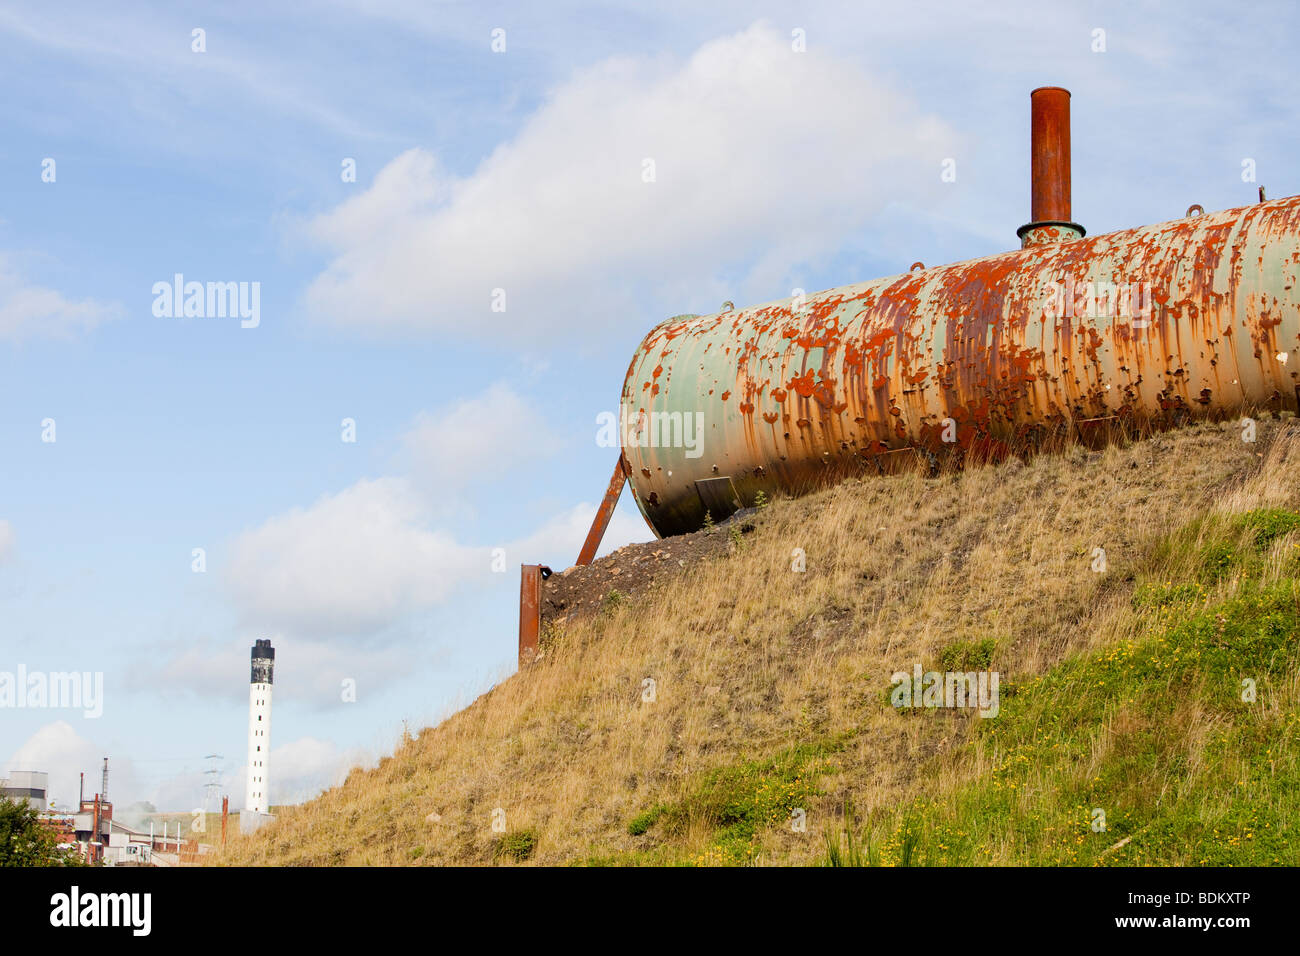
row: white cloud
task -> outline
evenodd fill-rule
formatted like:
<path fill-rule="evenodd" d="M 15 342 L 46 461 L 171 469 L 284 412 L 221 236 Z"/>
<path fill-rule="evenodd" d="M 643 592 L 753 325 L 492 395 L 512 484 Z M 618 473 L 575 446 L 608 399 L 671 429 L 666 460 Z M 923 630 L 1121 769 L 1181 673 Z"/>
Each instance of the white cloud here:
<path fill-rule="evenodd" d="M 442 508 L 468 486 L 509 472 L 514 464 L 552 448 L 557 440 L 540 411 L 506 385 L 498 384 L 431 415 L 421 415 L 403 438 L 403 457 L 414 477 L 364 479 L 309 506 L 280 514 L 235 537 L 224 577 L 241 621 L 253 629 L 234 642 L 206 640 L 179 642 L 161 657 L 163 665 L 141 668 L 139 682 L 213 696 L 230 696 L 247 666 L 246 647 L 251 636 L 268 636 L 296 660 L 290 692 L 300 699 L 336 703 L 342 678 L 370 686 L 385 685 L 409 669 L 409 647 L 428 647 L 432 613 L 457 591 L 499 583 L 492 571 L 500 539 L 469 545 L 438 524 Z M 575 559 L 597 508 L 585 502 L 552 517 L 531 533 L 504 545 L 507 564 L 542 562 L 563 569 Z M 628 542 L 653 536 L 627 500 L 606 532 L 602 553 Z"/>
<path fill-rule="evenodd" d="M 597 504 L 583 502 L 554 517 L 527 537 L 506 546 L 508 559 L 520 563 L 544 563 L 559 571 L 573 564 L 586 537 L 597 509 Z M 606 530 L 597 556 L 602 556 L 628 543 L 652 540 L 655 536 L 634 506 L 617 509 Z"/>
<path fill-rule="evenodd" d="M 6 520 L 0 518 L 0 564 L 4 563 L 12 558 L 15 552 L 16 540 L 11 524 Z"/>
<path fill-rule="evenodd" d="M 311 664 L 299 674 L 305 694 L 335 696 L 340 676 L 384 681 L 402 672 L 402 656 L 397 646 L 352 646 L 352 639 L 378 635 L 416 613 L 437 607 L 458 588 L 490 578 L 492 547 L 460 545 L 449 533 L 430 526 L 428 508 L 404 478 L 384 478 L 360 482 L 305 509 L 295 509 L 237 537 L 226 579 L 242 618 L 258 627 L 278 631 L 299 644 L 298 657 Z M 570 565 L 576 557 L 596 511 L 595 503 L 581 503 L 551 518 L 527 536 L 504 545 L 508 562 L 549 563 L 558 570 Z M 166 686 L 188 686 L 199 692 L 222 693 L 228 686 L 236 658 L 231 648 L 180 647 L 159 677 Z M 654 537 L 639 515 L 626 505 L 614 514 L 603 540 L 601 554 L 627 543 Z M 332 647 L 339 637 L 346 644 Z"/>
<path fill-rule="evenodd" d="M 402 439 L 402 463 L 412 476 L 365 479 L 306 508 L 293 509 L 239 535 L 233 543 L 226 580 L 244 621 L 261 630 L 283 631 L 289 637 L 321 643 L 340 637 L 375 635 L 412 614 L 437 606 L 459 586 L 490 573 L 490 547 L 467 547 L 435 525 L 436 509 L 445 509 L 465 488 L 508 474 L 513 467 L 553 451 L 559 439 L 535 405 L 508 386 L 499 383 L 432 414 L 421 413 Z M 168 666 L 182 669 L 200 683 L 213 653 L 192 648 L 180 652 Z M 357 663 L 337 660 L 317 645 L 315 670 L 337 684 L 336 671 L 357 678 Z M 380 655 L 364 676 L 384 676 L 401 661 L 385 661 Z"/>
<path fill-rule="evenodd" d="M 344 640 L 301 638 L 287 638 L 281 633 L 263 632 L 256 636 L 270 638 L 277 652 L 278 665 L 275 675 L 277 699 L 300 701 L 319 708 L 339 705 L 344 678 L 354 681 L 356 687 L 367 689 L 381 687 L 411 671 L 413 653 L 396 642 L 381 647 Z M 165 694 L 176 692 L 223 701 L 236 710 L 246 707 L 251 637 L 221 641 L 200 638 L 152 645 L 148 659 L 140 660 L 131 670 L 130 689 Z"/>
<path fill-rule="evenodd" d="M 11 268 L 4 256 L 0 254 L 0 340 L 19 341 L 30 338 L 69 338 L 88 331 L 100 324 L 121 314 L 120 307 L 88 299 L 72 302 L 55 290 L 28 283 Z"/>
<path fill-rule="evenodd" d="M 364 479 L 337 494 L 324 496 L 307 509 L 294 509 L 240 535 L 234 542 L 226 580 L 244 617 L 260 626 L 296 634 L 364 634 L 378 631 L 403 615 L 438 603 L 449 593 L 466 566 L 469 552 L 446 533 L 426 528 L 427 506 L 403 478 Z"/>
<path fill-rule="evenodd" d="M 295 670 L 296 693 L 322 701 L 336 698 L 341 677 L 382 684 L 402 673 L 406 659 L 401 649 L 404 632 L 390 630 L 413 615 L 438 606 L 457 589 L 490 579 L 492 547 L 459 545 L 449 533 L 429 527 L 427 511 L 404 479 L 386 478 L 361 482 L 308 508 L 275 517 L 236 539 L 227 576 L 240 616 L 259 627 L 282 632 L 273 638 L 278 647 L 291 640 L 301 665 Z M 185 687 L 197 693 L 226 695 L 246 665 L 246 649 L 211 644 L 178 646 L 156 678 L 166 687 Z M 595 503 L 580 503 L 550 519 L 531 534 L 504 545 L 508 563 L 549 563 L 558 570 L 569 566 L 576 557 L 596 511 Z M 626 506 L 615 513 L 602 542 L 601 555 L 627 543 L 654 537 L 639 515 Z M 428 640 L 421 629 L 410 627 L 408 637 Z M 386 631 L 389 640 L 365 641 Z"/>
<path fill-rule="evenodd" d="M 276 620 L 280 626 L 253 633 L 271 639 L 277 650 L 276 686 L 279 697 L 319 707 L 338 706 L 344 678 L 370 693 L 410 673 L 414 660 L 424 665 L 437 640 L 417 616 L 441 604 L 453 590 L 492 582 L 493 547 L 459 545 L 446 533 L 431 529 L 419 507 L 408 507 L 410 492 L 399 478 L 362 482 L 309 508 L 275 518 L 239 539 L 228 575 L 241 616 L 259 623 Z M 241 705 L 248 677 L 248 649 L 252 635 L 231 640 L 189 639 L 151 646 L 150 656 L 131 669 L 130 689 L 195 695 Z M 507 566 L 541 562 L 561 571 L 575 561 L 597 508 L 595 503 L 580 503 L 550 518 L 529 535 L 504 544 Z M 599 554 L 603 555 L 627 543 L 650 540 L 654 535 L 626 497 L 608 525 Z M 347 528 L 362 525 L 370 513 L 383 515 L 367 532 L 348 532 Z"/>
<path fill-rule="evenodd" d="M 57 800 L 60 807 L 75 807 L 80 789 L 80 773 L 86 772 L 86 794 L 91 795 L 100 790 L 102 762 L 105 752 L 94 742 L 80 736 L 68 722 L 60 720 L 41 727 L 16 750 L 5 765 L 5 771 L 24 770 L 42 771 L 49 774 L 48 798 Z M 135 776 L 130 761 L 114 759 L 110 761 L 112 787 L 110 797 L 115 793 L 132 793 L 135 789 Z"/>
<path fill-rule="evenodd" d="M 829 252 L 900 191 L 899 181 L 938 182 L 938 161 L 950 153 L 952 133 L 853 64 L 816 49 L 794 54 L 787 34 L 763 23 L 704 45 L 685 63 L 617 57 L 579 72 L 550 96 L 514 139 L 502 145 L 467 179 L 453 179 L 425 150 L 413 149 L 392 160 L 366 192 L 308 223 L 308 233 L 331 249 L 335 258 L 307 289 L 308 308 L 321 319 L 373 329 L 437 330 L 520 337 L 608 325 L 620 306 L 654 314 L 706 289 L 730 289 L 718 277 L 738 274 L 770 293 L 789 294 L 773 287 L 794 264 Z M 491 312 L 491 296 L 497 287 L 506 290 L 506 312 Z M 654 160 L 655 182 L 643 182 L 644 160 Z M 936 172 L 923 178 L 913 172 L 918 163 Z"/>
<path fill-rule="evenodd" d="M 136 660 L 127 671 L 125 679 L 129 690 L 164 695 L 176 691 L 185 691 L 204 696 L 225 697 L 246 703 L 250 667 L 249 650 L 252 641 L 216 641 L 209 638 L 199 637 L 175 641 L 158 642 L 150 646 L 147 654 Z"/>
<path fill-rule="evenodd" d="M 373 763 L 369 755 L 360 749 L 344 750 L 332 742 L 311 737 L 304 737 L 272 749 L 268 763 L 271 802 L 273 806 L 299 803 L 312 798 L 325 789 L 342 783 L 349 771 L 354 767 Z M 230 785 L 232 809 L 243 806 L 247 765 L 238 771 Z"/>
<path fill-rule="evenodd" d="M 440 495 L 457 492 L 469 485 L 508 475 L 513 467 L 528 461 L 535 461 L 554 452 L 558 439 L 535 404 L 505 385 L 497 382 L 482 394 L 462 400 L 435 414 L 421 413 L 403 439 L 404 450 L 422 490 Z"/>

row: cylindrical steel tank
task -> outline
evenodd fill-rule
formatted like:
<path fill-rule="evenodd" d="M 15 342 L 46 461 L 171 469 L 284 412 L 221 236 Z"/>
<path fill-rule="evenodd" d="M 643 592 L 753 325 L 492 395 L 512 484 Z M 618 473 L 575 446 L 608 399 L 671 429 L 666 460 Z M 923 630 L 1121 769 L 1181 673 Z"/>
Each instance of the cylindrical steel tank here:
<path fill-rule="evenodd" d="M 759 493 L 800 492 L 843 475 L 884 469 L 895 456 L 1036 440 L 1085 420 L 1175 421 L 1193 416 L 1230 415 L 1250 407 L 1297 408 L 1300 366 L 1300 196 L 1083 239 L 1032 245 L 1022 249 L 741 310 L 669 319 L 647 334 L 631 362 L 622 394 L 624 452 L 635 501 L 660 536 L 697 530 L 707 509 L 719 518 L 732 502 L 751 506 Z"/>

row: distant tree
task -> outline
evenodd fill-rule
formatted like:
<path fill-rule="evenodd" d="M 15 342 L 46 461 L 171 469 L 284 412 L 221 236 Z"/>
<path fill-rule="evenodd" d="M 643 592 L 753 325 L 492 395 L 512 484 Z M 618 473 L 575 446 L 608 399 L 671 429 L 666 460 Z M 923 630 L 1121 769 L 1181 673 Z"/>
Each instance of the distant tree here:
<path fill-rule="evenodd" d="M 78 865 L 79 860 L 75 853 L 70 853 L 57 842 L 54 832 L 41 820 L 38 810 L 25 799 L 17 801 L 0 797 L 0 867 L 29 867 Z"/>

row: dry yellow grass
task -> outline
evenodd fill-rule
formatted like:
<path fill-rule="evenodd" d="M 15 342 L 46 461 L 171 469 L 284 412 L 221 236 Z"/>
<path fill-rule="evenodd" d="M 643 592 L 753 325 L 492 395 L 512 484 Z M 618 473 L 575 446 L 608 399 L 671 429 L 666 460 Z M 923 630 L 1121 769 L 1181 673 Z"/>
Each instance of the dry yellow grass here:
<path fill-rule="evenodd" d="M 1295 426 L 1286 421 L 1261 425 L 1258 444 L 1244 444 L 1236 427 L 1206 423 L 1098 452 L 1083 448 L 934 478 L 912 475 L 855 481 L 797 500 L 773 502 L 734 553 L 687 572 L 643 598 L 568 627 L 527 670 L 504 681 L 461 712 L 407 742 L 389 759 L 283 815 L 257 835 L 234 839 L 220 861 L 239 864 L 488 864 L 498 861 L 492 811 L 504 809 L 508 831 L 533 831 L 537 845 L 530 862 L 549 864 L 616 857 L 665 841 L 628 834 L 627 822 L 649 807 L 681 798 L 705 771 L 779 753 L 797 744 L 839 738 L 843 747 L 807 808 L 807 833 L 771 825 L 761 831 L 756 862 L 808 864 L 824 854 L 822 834 L 837 827 L 846 796 L 863 812 L 899 805 L 923 783 L 939 794 L 988 769 L 989 754 L 946 759 L 969 735 L 973 714 L 941 712 L 902 722 L 879 706 L 893 672 L 933 663 L 941 649 L 961 640 L 997 639 L 997 667 L 1010 683 L 1042 673 L 1068 655 L 1119 641 L 1131 625 L 1130 597 L 1136 575 L 1152 567 L 1158 542 L 1209 511 L 1296 505 L 1300 463 Z M 694 826 L 671 838 L 665 860 L 709 860 L 709 828 Z M 1140 714 L 1120 711 L 1096 752 L 1123 745 Z M 1190 704 L 1185 716 L 1197 741 L 1213 734 L 1212 724 Z M 806 572 L 790 570 L 795 547 L 806 552 Z M 655 701 L 642 701 L 644 679 L 655 681 Z M 1093 571 L 1096 548 L 1105 550 L 1106 572 Z"/>

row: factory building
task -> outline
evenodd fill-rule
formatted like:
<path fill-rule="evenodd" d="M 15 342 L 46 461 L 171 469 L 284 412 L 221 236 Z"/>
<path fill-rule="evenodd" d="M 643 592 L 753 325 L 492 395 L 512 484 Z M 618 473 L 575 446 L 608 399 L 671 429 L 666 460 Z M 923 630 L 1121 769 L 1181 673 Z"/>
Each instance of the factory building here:
<path fill-rule="evenodd" d="M 6 777 L 0 777 L 0 797 L 16 800 L 26 799 L 34 805 L 43 808 L 46 803 L 48 788 L 48 773 L 37 771 L 10 771 Z"/>

